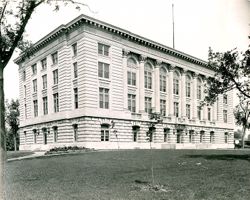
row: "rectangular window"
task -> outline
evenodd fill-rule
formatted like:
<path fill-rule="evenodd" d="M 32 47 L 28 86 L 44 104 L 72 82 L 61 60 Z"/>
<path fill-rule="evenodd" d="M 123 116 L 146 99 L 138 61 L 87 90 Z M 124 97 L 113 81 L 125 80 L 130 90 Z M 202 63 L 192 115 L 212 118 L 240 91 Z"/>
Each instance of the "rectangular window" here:
<path fill-rule="evenodd" d="M 74 142 L 77 142 L 78 140 L 78 125 L 76 124 L 73 125 L 74 137 Z"/>
<path fill-rule="evenodd" d="M 109 107 L 109 89 L 103 88 L 99 88 L 99 104 L 100 108 L 108 109 Z"/>
<path fill-rule="evenodd" d="M 225 144 L 226 143 L 228 143 L 228 133 L 224 133 Z"/>
<path fill-rule="evenodd" d="M 74 106 L 76 110 L 78 107 L 78 88 L 74 88 Z"/>
<path fill-rule="evenodd" d="M 53 71 L 53 81 L 54 85 L 57 85 L 58 83 L 58 69 L 57 69 Z"/>
<path fill-rule="evenodd" d="M 132 112 L 136 112 L 136 95 L 128 94 L 128 110 L 130 110 Z"/>
<path fill-rule="evenodd" d="M 34 140 L 34 144 L 38 143 L 37 142 L 37 130 L 35 128 L 33 131 Z"/>
<path fill-rule="evenodd" d="M 107 125 L 101 125 L 101 141 L 109 141 L 109 126 Z"/>
<path fill-rule="evenodd" d="M 134 72 L 128 71 L 127 74 L 127 84 L 130 85 L 136 86 L 136 73 Z"/>
<path fill-rule="evenodd" d="M 47 89 L 47 75 L 43 75 L 42 77 L 43 89 Z"/>
<path fill-rule="evenodd" d="M 186 104 L 186 115 L 189 120 L 191 117 L 191 109 L 189 108 L 191 108 L 190 104 Z"/>
<path fill-rule="evenodd" d="M 211 121 L 211 108 L 208 108 L 208 120 Z"/>
<path fill-rule="evenodd" d="M 48 101 L 47 97 L 43 97 L 43 111 L 44 115 L 47 115 L 48 113 Z"/>
<path fill-rule="evenodd" d="M 47 69 L 47 59 L 45 58 L 41 60 L 42 71 L 43 70 Z"/>
<path fill-rule="evenodd" d="M 108 80 L 109 76 L 109 64 L 104 63 L 100 62 L 98 62 L 98 76 L 102 78 L 107 78 Z"/>
<path fill-rule="evenodd" d="M 223 110 L 223 119 L 224 123 L 227 123 L 227 110 Z"/>
<path fill-rule="evenodd" d="M 56 94 L 53 94 L 54 104 L 54 110 L 55 114 L 57 112 L 59 112 L 59 97 L 58 93 L 54 93 Z"/>
<path fill-rule="evenodd" d="M 174 115 L 175 117 L 179 117 L 179 103 L 178 102 L 174 102 Z"/>
<path fill-rule="evenodd" d="M 72 46 L 72 48 L 73 56 L 77 56 L 77 43 L 74 43 Z"/>
<path fill-rule="evenodd" d="M 165 92 L 166 92 L 166 76 L 164 74 L 160 74 L 160 91 Z"/>
<path fill-rule="evenodd" d="M 37 91 L 37 79 L 34 79 L 33 82 L 33 92 L 36 93 Z"/>
<path fill-rule="evenodd" d="M 186 97 L 191 97 L 191 83 L 190 82 L 186 82 Z"/>
<path fill-rule="evenodd" d="M 58 140 L 58 127 L 56 126 L 53 127 L 54 137 L 54 142 L 56 143 Z"/>
<path fill-rule="evenodd" d="M 160 112 L 162 116 L 166 116 L 166 100 L 164 100 L 160 99 Z"/>
<path fill-rule="evenodd" d="M 148 89 L 152 89 L 152 73 L 153 72 L 146 70 L 144 72 L 144 87 Z"/>
<path fill-rule="evenodd" d="M 110 46 L 99 43 L 98 44 L 98 54 L 100 55 L 109 56 L 109 50 Z"/>
<path fill-rule="evenodd" d="M 26 81 L 26 71 L 24 69 L 22 76 L 23 81 Z"/>
<path fill-rule="evenodd" d="M 25 119 L 27 119 L 27 104 L 25 102 L 24 106 L 25 110 Z"/>
<path fill-rule="evenodd" d="M 37 73 L 37 64 L 33 64 L 31 67 L 32 69 L 32 75 L 36 75 Z"/>
<path fill-rule="evenodd" d="M 228 103 L 228 97 L 225 93 L 223 96 L 223 104 L 227 105 Z"/>
<path fill-rule="evenodd" d="M 38 101 L 36 100 L 33 101 L 34 113 L 34 117 L 37 117 L 38 115 Z"/>
<path fill-rule="evenodd" d="M 201 114 L 202 108 L 199 106 L 197 106 L 197 116 L 200 121 L 201 119 Z"/>
<path fill-rule="evenodd" d="M 164 142 L 169 142 L 169 138 L 170 130 L 169 128 L 165 128 L 164 131 Z"/>
<path fill-rule="evenodd" d="M 55 65 L 58 63 L 58 53 L 56 52 L 52 54 L 51 53 L 52 60 L 52 64 Z"/>
<path fill-rule="evenodd" d="M 179 95 L 179 80 L 177 79 L 173 79 L 173 91 L 174 95 Z"/>
<path fill-rule="evenodd" d="M 78 66 L 76 61 L 75 63 L 73 63 L 74 74 L 74 78 L 77 78 L 78 76 Z"/>
<path fill-rule="evenodd" d="M 148 97 L 145 97 L 145 112 L 150 114 L 152 111 L 152 98 Z"/>

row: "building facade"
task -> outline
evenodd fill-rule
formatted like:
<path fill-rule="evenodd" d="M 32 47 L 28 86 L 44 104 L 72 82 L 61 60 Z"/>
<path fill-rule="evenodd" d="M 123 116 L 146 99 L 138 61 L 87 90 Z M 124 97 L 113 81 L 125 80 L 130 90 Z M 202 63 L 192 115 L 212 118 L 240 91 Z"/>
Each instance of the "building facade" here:
<path fill-rule="evenodd" d="M 126 149 L 141 148 L 149 148 L 150 139 L 154 148 L 233 148 L 233 130 L 234 126 L 233 113 L 233 93 L 229 93 L 219 96 L 218 101 L 213 105 L 200 106 L 203 99 L 206 79 L 214 74 L 213 69 L 208 67 L 206 62 L 109 24 L 86 16 L 82 15 L 65 25 L 62 25 L 37 42 L 29 53 L 29 56 L 22 54 L 14 61 L 19 65 L 20 93 L 20 149 L 27 149 L 31 150 L 40 149 L 44 150 L 60 146 L 82 146 L 99 149 L 111 149 L 122 148 Z M 148 131 L 153 134 L 148 138 Z"/>

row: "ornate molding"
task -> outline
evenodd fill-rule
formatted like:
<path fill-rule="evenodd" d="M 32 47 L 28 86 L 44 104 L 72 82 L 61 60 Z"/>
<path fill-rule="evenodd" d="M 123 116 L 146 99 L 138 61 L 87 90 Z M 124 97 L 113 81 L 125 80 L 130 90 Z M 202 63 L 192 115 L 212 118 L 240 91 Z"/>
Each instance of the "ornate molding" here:
<path fill-rule="evenodd" d="M 156 67 L 159 67 L 164 63 L 160 60 L 156 60 L 155 63 Z"/>
<path fill-rule="evenodd" d="M 130 53 L 131 52 L 125 49 L 123 49 L 122 52 L 122 56 L 124 57 L 128 57 L 128 56 Z"/>
<path fill-rule="evenodd" d="M 144 55 L 140 55 L 139 58 L 139 62 L 145 62 L 147 59 L 148 58 Z"/>

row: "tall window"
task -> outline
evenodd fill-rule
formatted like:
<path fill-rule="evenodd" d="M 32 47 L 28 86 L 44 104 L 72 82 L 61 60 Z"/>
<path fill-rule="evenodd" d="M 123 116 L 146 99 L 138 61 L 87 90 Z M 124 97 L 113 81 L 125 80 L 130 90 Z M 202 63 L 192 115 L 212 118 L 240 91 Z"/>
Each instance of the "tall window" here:
<path fill-rule="evenodd" d="M 74 43 L 72 46 L 72 48 L 73 56 L 77 56 L 77 43 Z"/>
<path fill-rule="evenodd" d="M 47 144 L 47 128 L 44 128 L 42 129 L 43 133 L 43 140 L 44 144 Z"/>
<path fill-rule="evenodd" d="M 42 77 L 43 89 L 47 89 L 47 75 L 43 75 Z"/>
<path fill-rule="evenodd" d="M 211 108 L 208 108 L 208 120 L 211 121 Z"/>
<path fill-rule="evenodd" d="M 164 142 L 169 142 L 169 138 L 170 130 L 169 128 L 165 128 L 164 131 Z"/>
<path fill-rule="evenodd" d="M 79 77 L 78 76 L 78 66 L 76 61 L 75 63 L 73 63 L 74 77 L 75 78 Z"/>
<path fill-rule="evenodd" d="M 54 110 L 55 114 L 57 112 L 59 112 L 59 97 L 58 93 L 54 93 L 56 94 L 53 94 L 54 104 Z"/>
<path fill-rule="evenodd" d="M 101 141 L 109 141 L 109 125 L 106 124 L 102 124 L 101 127 Z"/>
<path fill-rule="evenodd" d="M 31 67 L 32 69 L 32 75 L 36 75 L 37 73 L 37 64 L 33 64 Z"/>
<path fill-rule="evenodd" d="M 173 94 L 178 95 L 179 95 L 179 76 L 177 72 L 174 72 L 173 81 Z"/>
<path fill-rule="evenodd" d="M 77 142 L 78 140 L 78 125 L 77 124 L 73 124 L 73 128 L 74 138 L 74 142 Z"/>
<path fill-rule="evenodd" d="M 193 143 L 194 131 L 195 130 L 189 130 L 189 143 Z"/>
<path fill-rule="evenodd" d="M 228 103 L 228 97 L 225 93 L 223 96 L 223 104 L 227 105 Z"/>
<path fill-rule="evenodd" d="M 34 79 L 33 82 L 33 92 L 36 93 L 37 91 L 37 79 Z"/>
<path fill-rule="evenodd" d="M 58 83 L 58 69 L 57 69 L 53 71 L 53 81 L 54 85 L 57 85 Z"/>
<path fill-rule="evenodd" d="M 74 88 L 74 106 L 76 110 L 78 107 L 78 88 Z"/>
<path fill-rule="evenodd" d="M 109 64 L 101 62 L 98 62 L 98 76 L 102 78 L 107 78 L 108 80 L 109 76 Z"/>
<path fill-rule="evenodd" d="M 43 111 L 44 115 L 47 115 L 48 113 L 48 101 L 47 97 L 43 97 Z"/>
<path fill-rule="evenodd" d="M 105 44 L 98 43 L 98 54 L 100 55 L 109 56 L 109 48 L 111 48 L 107 45 L 103 45 Z"/>
<path fill-rule="evenodd" d="M 103 108 L 108 109 L 109 107 L 109 89 L 103 88 L 99 88 L 99 104 L 100 108 Z"/>
<path fill-rule="evenodd" d="M 191 80 L 190 76 L 187 75 L 186 78 L 186 97 L 191 97 Z"/>
<path fill-rule="evenodd" d="M 26 71 L 24 69 L 23 71 L 22 78 L 24 82 L 26 79 Z"/>
<path fill-rule="evenodd" d="M 127 62 L 128 71 L 127 72 L 127 84 L 130 85 L 136 86 L 136 71 L 135 73 L 136 67 L 136 63 L 134 59 L 130 58 L 129 58 Z"/>
<path fill-rule="evenodd" d="M 200 79 L 198 77 L 197 82 L 197 99 L 201 100 L 202 87 L 202 83 Z"/>
<path fill-rule="evenodd" d="M 186 104 L 186 116 L 189 120 L 191 117 L 191 108 L 190 104 Z"/>
<path fill-rule="evenodd" d="M 174 115 L 175 117 L 179 117 L 179 103 L 178 102 L 174 102 Z"/>
<path fill-rule="evenodd" d="M 34 117 L 37 117 L 38 115 L 38 101 L 36 100 L 33 101 L 34 113 Z"/>
<path fill-rule="evenodd" d="M 128 110 L 130 110 L 132 112 L 136 112 L 136 95 L 130 94 L 128 94 Z"/>
<path fill-rule="evenodd" d="M 200 131 L 200 143 L 203 143 L 204 141 L 205 132 L 204 131 Z"/>
<path fill-rule="evenodd" d="M 223 110 L 223 119 L 224 123 L 227 123 L 227 110 Z"/>
<path fill-rule="evenodd" d="M 214 141 L 214 132 L 212 130 L 210 133 L 210 143 L 213 143 Z"/>
<path fill-rule="evenodd" d="M 45 58 L 41 60 L 42 71 L 43 70 L 47 69 L 47 59 Z"/>
<path fill-rule="evenodd" d="M 132 127 L 133 137 L 133 141 L 136 142 L 137 142 L 140 128 L 139 126 L 134 126 Z"/>
<path fill-rule="evenodd" d="M 200 121 L 201 119 L 201 114 L 202 108 L 199 106 L 197 106 L 197 116 Z"/>
<path fill-rule="evenodd" d="M 160 91 L 165 92 L 166 92 L 166 72 L 165 68 L 161 68 L 160 71 Z"/>
<path fill-rule="evenodd" d="M 37 142 L 37 130 L 35 128 L 33 131 L 34 140 L 34 144 L 38 143 Z"/>
<path fill-rule="evenodd" d="M 227 132 L 225 133 L 224 134 L 225 143 L 228 143 L 228 133 Z"/>
<path fill-rule="evenodd" d="M 164 100 L 160 99 L 160 112 L 162 116 L 166 116 L 166 100 Z"/>
<path fill-rule="evenodd" d="M 58 53 L 56 52 L 52 54 L 51 53 L 52 63 L 54 65 L 56 65 L 58 62 Z"/>
<path fill-rule="evenodd" d="M 147 63 L 145 64 L 144 75 L 144 84 L 145 88 L 150 89 L 152 89 L 152 70 L 151 66 Z"/>
<path fill-rule="evenodd" d="M 136 73 L 134 72 L 128 71 L 127 74 L 127 84 L 130 85 L 136 86 Z"/>
<path fill-rule="evenodd" d="M 145 97 L 145 112 L 147 113 L 151 113 L 152 111 L 151 106 L 152 108 L 152 98 L 148 97 Z"/>
<path fill-rule="evenodd" d="M 58 140 L 58 127 L 56 126 L 53 127 L 54 139 L 55 144 Z"/>

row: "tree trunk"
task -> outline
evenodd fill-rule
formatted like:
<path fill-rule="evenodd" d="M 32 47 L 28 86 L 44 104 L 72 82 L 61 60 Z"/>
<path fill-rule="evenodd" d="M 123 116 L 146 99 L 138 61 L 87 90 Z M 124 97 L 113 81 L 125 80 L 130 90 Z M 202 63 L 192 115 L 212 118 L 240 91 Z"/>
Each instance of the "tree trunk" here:
<path fill-rule="evenodd" d="M 17 151 L 17 147 L 16 136 L 17 135 L 13 134 L 14 147 L 14 151 Z"/>
<path fill-rule="evenodd" d="M 4 95 L 4 84 L 3 79 L 4 81 L 3 75 L 3 71 L 4 67 L 0 65 L 0 187 L 0 199 L 4 199 L 4 174 L 6 153 L 5 151 L 6 147 L 5 136 L 5 114 Z"/>
<path fill-rule="evenodd" d="M 246 128 L 244 124 L 243 126 L 243 130 L 242 133 L 243 131 L 242 136 L 242 149 L 244 149 L 245 143 L 245 138 Z"/>

